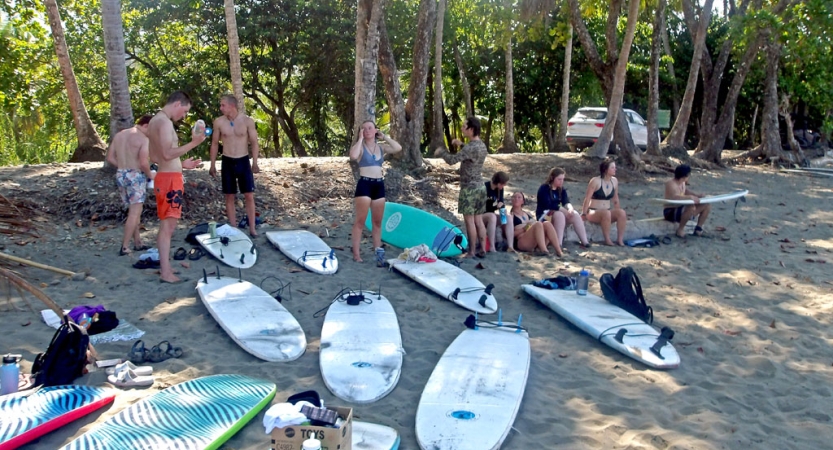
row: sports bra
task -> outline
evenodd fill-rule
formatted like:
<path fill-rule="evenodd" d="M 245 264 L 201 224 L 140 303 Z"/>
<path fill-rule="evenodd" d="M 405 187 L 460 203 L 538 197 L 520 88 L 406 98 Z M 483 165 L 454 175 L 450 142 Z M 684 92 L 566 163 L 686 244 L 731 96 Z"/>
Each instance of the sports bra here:
<path fill-rule="evenodd" d="M 595 200 L 609 200 L 613 198 L 615 193 L 615 185 L 609 194 L 605 195 L 603 187 L 603 182 L 600 181 L 600 185 L 599 189 L 592 193 L 591 198 Z"/>
<path fill-rule="evenodd" d="M 362 156 L 358 162 L 359 168 L 377 166 L 382 168 L 383 162 L 383 156 L 384 152 L 380 150 L 382 152 L 382 156 L 377 160 L 372 153 L 371 154 L 363 144 Z"/>

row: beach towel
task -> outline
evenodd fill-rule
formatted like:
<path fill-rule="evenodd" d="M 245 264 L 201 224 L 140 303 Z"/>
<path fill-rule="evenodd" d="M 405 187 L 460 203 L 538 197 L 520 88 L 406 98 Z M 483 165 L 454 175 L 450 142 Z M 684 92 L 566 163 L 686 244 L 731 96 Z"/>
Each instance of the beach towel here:
<path fill-rule="evenodd" d="M 413 262 L 422 262 L 431 263 L 437 261 L 437 256 L 424 244 L 420 244 L 420 245 L 405 249 L 397 258 L 401 260 Z"/>
<path fill-rule="evenodd" d="M 110 331 L 90 336 L 90 342 L 93 346 L 103 343 L 108 343 L 122 341 L 132 341 L 140 338 L 146 333 L 139 329 L 132 324 L 125 320 L 120 320 L 117 327 Z M 42 320 L 49 326 L 56 329 L 60 328 L 61 322 L 61 318 L 53 311 L 49 309 L 41 311 Z M 65 315 L 70 311 L 64 310 Z"/>
<path fill-rule="evenodd" d="M 558 277 L 551 278 L 535 281 L 532 284 L 537 287 L 553 290 L 559 289 L 564 290 L 576 290 L 576 283 L 575 278 L 571 277 L 563 276 L 556 276 Z"/>

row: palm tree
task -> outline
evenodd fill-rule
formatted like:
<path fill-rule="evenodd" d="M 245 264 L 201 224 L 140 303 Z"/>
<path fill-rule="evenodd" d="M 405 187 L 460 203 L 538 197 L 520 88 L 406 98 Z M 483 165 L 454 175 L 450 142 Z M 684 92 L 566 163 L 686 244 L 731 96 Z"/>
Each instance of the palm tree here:
<path fill-rule="evenodd" d="M 45 6 L 53 37 L 53 41 L 68 97 L 78 140 L 78 146 L 70 159 L 71 162 L 96 161 L 104 161 L 106 152 L 106 146 L 96 131 L 87 111 L 80 93 L 68 52 L 61 19 L 56 0 L 45 0 Z"/>
<path fill-rule="evenodd" d="M 234 2 L 233 0 L 224 0 L 224 6 L 227 30 L 227 37 L 229 52 L 229 62 L 233 91 L 234 95 L 238 102 L 238 110 L 245 115 L 245 107 L 243 95 L 241 66 L 239 52 L 239 43 Z"/>
<path fill-rule="evenodd" d="M 123 25 L 120 8 L 120 0 L 101 0 L 101 6 L 102 22 L 106 57 L 110 88 L 110 134 L 111 138 L 120 131 L 132 127 L 134 122 L 134 118 L 131 104 L 128 79 L 125 60 L 125 51 Z"/>

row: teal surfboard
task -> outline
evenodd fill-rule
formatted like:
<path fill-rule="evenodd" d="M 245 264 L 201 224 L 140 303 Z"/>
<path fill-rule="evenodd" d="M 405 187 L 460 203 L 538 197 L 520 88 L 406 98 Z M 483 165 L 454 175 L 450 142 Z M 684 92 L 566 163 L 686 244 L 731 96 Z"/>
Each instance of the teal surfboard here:
<path fill-rule="evenodd" d="M 65 446 L 61 450 L 148 449 L 180 449 L 184 450 L 217 449 L 235 434 L 266 406 L 271 402 L 276 392 L 276 384 L 239 375 L 213 375 L 184 382 L 168 388 L 125 409 Z"/>
<path fill-rule="evenodd" d="M 407 205 L 390 202 L 386 202 L 382 223 L 382 241 L 404 249 L 422 244 L 426 244 L 439 256 L 447 257 L 461 254 L 461 250 L 456 246 L 455 241 L 464 249 L 469 245 L 463 231 L 442 218 L 419 209 Z M 365 225 L 369 231 L 372 227 L 371 216 L 369 213 Z"/>

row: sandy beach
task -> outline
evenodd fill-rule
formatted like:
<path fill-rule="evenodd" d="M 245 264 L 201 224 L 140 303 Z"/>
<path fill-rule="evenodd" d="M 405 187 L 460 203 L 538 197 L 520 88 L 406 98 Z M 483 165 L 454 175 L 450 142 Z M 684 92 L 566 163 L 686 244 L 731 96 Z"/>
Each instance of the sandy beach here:
<path fill-rule="evenodd" d="M 833 178 L 779 172 L 765 166 L 739 166 L 716 170 L 693 170 L 691 189 L 713 195 L 748 188 L 746 202 L 715 203 L 703 237 L 691 237 L 654 248 L 591 247 L 588 251 L 569 241 L 565 258 L 490 252 L 485 259 L 465 260 L 460 266 L 485 283 L 495 283 L 494 293 L 506 321 L 522 315 L 529 332 L 532 358 L 525 396 L 503 449 L 599 449 L 820 449 L 830 445 L 833 416 L 833 337 Z M 364 264 L 354 263 L 350 256 L 353 186 L 346 158 L 261 159 L 257 196 L 263 224 L 256 242 L 261 252 L 256 266 L 243 272 L 243 278 L 257 285 L 272 275 L 291 285 L 283 303 L 303 326 L 309 344 L 303 357 L 290 363 L 268 363 L 249 355 L 230 339 L 203 306 L 194 289 L 198 277 L 222 263 L 208 258 L 172 262 L 186 283 L 161 286 L 155 271 L 133 269 L 137 255 L 117 257 L 123 230 L 112 208 L 89 214 L 91 206 L 79 200 L 64 208 L 54 204 L 55 192 L 73 184 L 93 202 L 114 204 L 115 188 L 91 163 L 0 168 L 0 193 L 10 199 L 27 198 L 48 211 L 37 219 L 38 235 L 0 235 L 0 251 L 87 275 L 83 281 L 3 261 L 63 307 L 101 304 L 146 332 L 142 339 L 149 347 L 165 339 L 184 349 L 184 357 L 153 364 L 156 381 L 152 388 L 120 390 L 114 404 L 45 436 L 24 448 L 59 448 L 139 400 L 175 384 L 210 374 L 238 373 L 277 383 L 276 403 L 307 388 L 317 390 L 328 405 L 352 406 L 355 419 L 395 427 L 402 436 L 402 449 L 419 449 L 413 428 L 421 392 L 444 350 L 464 328 L 463 322 L 469 313 L 397 273 L 375 267 L 368 231 L 363 242 Z M 599 343 L 523 293 L 520 286 L 533 280 L 588 269 L 593 273 L 589 291 L 601 295 L 597 277 L 629 264 L 637 271 L 658 327 L 671 326 L 682 362 L 678 370 L 655 371 Z M 343 288 L 359 286 L 381 290 L 396 310 L 406 353 L 400 381 L 391 394 L 371 405 L 349 405 L 334 397 L 322 382 L 317 355 L 323 318 L 312 317 Z M 590 177 L 597 174 L 597 165 L 568 154 L 490 155 L 483 176 L 502 169 L 511 175 L 507 195 L 521 188 L 531 199 L 552 166 L 567 168 L 567 189 L 578 208 Z M 23 354 L 22 371 L 28 372 L 36 354 L 45 350 L 54 332 L 40 321 L 41 301 L 13 290 L 0 301 L 1 351 Z M 268 243 L 264 231 L 303 228 L 320 234 L 336 250 L 341 268 L 335 276 L 321 276 L 302 270 Z M 419 182 L 408 177 L 392 198 L 430 211 L 459 224 L 456 169 L 431 158 L 429 176 Z M 224 218 L 219 180 L 212 180 L 206 168 L 186 172 L 190 200 L 171 247 L 192 248 L 184 240 L 188 229 L 201 221 Z M 635 174 L 620 170 L 620 200 L 632 220 L 661 216 L 661 206 L 649 200 L 661 196 L 668 173 Z M 222 448 L 267 450 L 270 441 L 261 424 L 263 412 Z M 101 359 L 125 358 L 133 341 L 97 345 Z M 148 201 L 142 234 L 146 244 L 154 245 L 158 223 Z M 108 385 L 104 372 L 98 369 L 76 380 L 76 384 Z M 236 275 L 236 270 L 220 265 L 221 274 Z M 388 245 L 389 258 L 400 251 Z"/>

